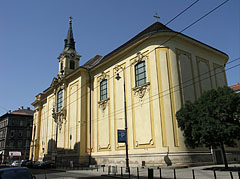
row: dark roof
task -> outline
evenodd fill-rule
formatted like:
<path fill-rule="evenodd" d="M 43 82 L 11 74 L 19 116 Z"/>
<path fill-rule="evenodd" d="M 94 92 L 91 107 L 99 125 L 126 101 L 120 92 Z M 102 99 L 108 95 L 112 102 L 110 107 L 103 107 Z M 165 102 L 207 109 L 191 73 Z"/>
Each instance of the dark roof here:
<path fill-rule="evenodd" d="M 155 23 L 151 25 L 144 30 L 139 33 L 131 39 L 122 45 L 106 55 L 100 59 L 95 59 L 95 57 L 91 59 L 82 66 L 84 66 L 88 64 L 91 64 L 86 67 L 91 69 L 100 64 L 104 62 L 121 51 L 122 50 L 123 50 L 130 46 L 136 42 L 146 37 L 148 37 L 156 33 L 161 32 L 171 32 L 176 33 L 176 36 L 179 35 L 185 36 L 186 37 L 197 42 L 206 46 L 223 54 L 227 56 L 228 58 L 228 55 L 221 51 L 210 46 L 199 41 L 181 33 L 175 31 L 171 29 L 159 22 L 155 22 Z"/>
<path fill-rule="evenodd" d="M 64 41 L 65 41 L 64 50 L 63 52 L 75 52 L 75 42 L 73 37 L 72 26 L 72 18 L 70 17 L 69 23 L 69 27 L 67 37 Z"/>
<path fill-rule="evenodd" d="M 97 65 L 103 62 L 117 53 L 123 49 L 126 48 L 131 45 L 135 42 L 145 37 L 150 35 L 151 34 L 158 32 L 176 32 L 159 22 L 155 22 L 155 23 L 148 27 L 144 30 L 139 33 L 131 39 L 119 47 L 103 57 L 96 65 Z"/>
<path fill-rule="evenodd" d="M 96 64 L 102 57 L 101 55 L 97 55 L 88 61 L 83 65 L 81 66 L 85 68 L 90 68 Z"/>

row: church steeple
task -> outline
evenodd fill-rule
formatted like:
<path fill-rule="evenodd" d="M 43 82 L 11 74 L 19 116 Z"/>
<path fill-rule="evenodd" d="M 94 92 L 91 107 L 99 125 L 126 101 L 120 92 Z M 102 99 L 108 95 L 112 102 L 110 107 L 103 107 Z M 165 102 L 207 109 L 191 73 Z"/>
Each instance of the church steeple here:
<path fill-rule="evenodd" d="M 69 27 L 67 37 L 64 41 L 65 41 L 64 50 L 65 51 L 75 51 L 75 42 L 73 37 L 72 26 L 72 18 L 70 15 L 69 22 Z"/>
<path fill-rule="evenodd" d="M 59 55 L 58 60 L 59 58 L 59 70 L 58 74 L 65 75 L 66 75 L 71 72 L 78 68 L 79 64 L 79 60 L 81 56 L 76 52 L 75 46 L 75 42 L 73 37 L 72 24 L 72 17 L 70 17 L 69 20 L 69 27 L 67 35 L 67 37 L 64 41 L 64 48 L 63 52 Z"/>

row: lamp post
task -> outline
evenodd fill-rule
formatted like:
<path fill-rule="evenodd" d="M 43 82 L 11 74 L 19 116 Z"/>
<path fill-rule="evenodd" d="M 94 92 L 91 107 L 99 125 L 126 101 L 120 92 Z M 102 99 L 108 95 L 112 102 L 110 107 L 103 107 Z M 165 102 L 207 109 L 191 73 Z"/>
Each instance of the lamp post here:
<path fill-rule="evenodd" d="M 130 175 L 129 161 L 128 154 L 128 136 L 127 129 L 128 131 L 127 122 L 127 118 L 126 99 L 125 84 L 125 70 L 122 66 L 121 68 L 123 72 L 123 81 L 124 97 L 124 113 L 125 125 L 126 139 L 125 143 L 126 147 L 126 173 L 127 171 Z M 121 78 L 119 74 L 118 72 L 115 78 L 118 80 Z"/>

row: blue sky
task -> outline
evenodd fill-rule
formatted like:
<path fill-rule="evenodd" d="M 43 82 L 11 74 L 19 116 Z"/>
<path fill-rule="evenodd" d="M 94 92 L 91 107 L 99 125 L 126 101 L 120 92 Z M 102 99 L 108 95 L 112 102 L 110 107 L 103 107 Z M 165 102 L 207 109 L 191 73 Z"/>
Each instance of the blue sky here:
<path fill-rule="evenodd" d="M 62 52 L 68 28 L 68 22 L 69 16 L 73 16 L 73 30 L 77 51 L 82 57 L 80 63 L 81 65 L 97 54 L 104 56 L 124 43 L 138 33 L 155 22 L 154 15 L 156 12 L 161 17 L 159 21 L 164 24 L 174 17 L 189 5 L 196 0 L 170 0 L 166 1 L 160 0 L 124 0 L 120 1 L 112 0 L 43 0 L 39 1 L 27 0 L 9 0 L 0 2 L 0 85 L 0 116 L 10 110 L 14 110 L 22 106 L 32 108 L 31 104 L 34 100 L 36 95 L 49 87 L 52 80 L 56 75 L 58 70 L 58 62 L 57 57 Z M 223 6 L 184 32 L 183 33 L 224 52 L 229 55 L 229 61 L 233 60 L 240 57 L 240 0 L 231 0 Z M 224 1 L 224 0 L 201 0 L 190 9 L 167 26 L 176 31 L 180 31 L 206 13 Z M 229 86 L 240 81 L 240 66 L 233 67 L 240 64 L 240 59 L 226 66 L 226 69 L 234 67 L 226 71 Z"/>

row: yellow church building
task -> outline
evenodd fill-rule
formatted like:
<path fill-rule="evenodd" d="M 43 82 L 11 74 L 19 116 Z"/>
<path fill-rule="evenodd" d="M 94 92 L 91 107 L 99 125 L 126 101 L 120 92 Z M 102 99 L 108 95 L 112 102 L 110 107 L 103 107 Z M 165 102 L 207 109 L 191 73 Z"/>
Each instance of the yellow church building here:
<path fill-rule="evenodd" d="M 187 148 L 184 142 L 183 132 L 178 128 L 176 113 L 184 104 L 188 100 L 193 101 L 199 97 L 204 91 L 226 85 L 225 65 L 228 60 L 228 56 L 222 52 L 183 34 L 174 31 L 159 22 L 154 23 L 128 41 L 105 56 L 97 55 L 83 65 L 79 66 L 81 56 L 76 52 L 72 29 L 72 19 L 70 18 L 69 28 L 63 51 L 59 56 L 59 71 L 49 87 L 37 95 L 33 103 L 34 111 L 33 140 L 31 146 L 30 157 L 34 160 L 50 160 L 55 162 L 59 165 L 68 165 L 71 160 L 75 166 L 92 164 L 125 166 L 126 151 L 128 152 L 129 166 L 141 166 L 182 165 L 190 165 L 196 163 L 211 163 L 218 160 L 216 151 L 205 148 L 199 148 L 195 149 Z M 127 150 L 125 144 L 119 141 L 118 131 L 126 131 L 127 128 Z M 227 148 L 228 156 L 237 156 L 234 149 Z M 239 156 L 234 159 L 239 160 Z"/>

